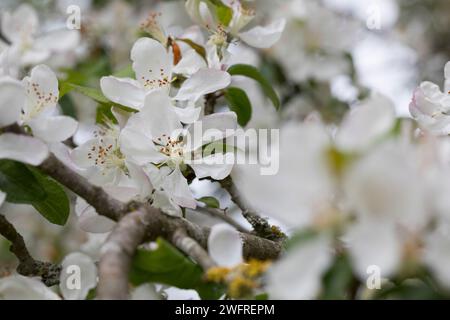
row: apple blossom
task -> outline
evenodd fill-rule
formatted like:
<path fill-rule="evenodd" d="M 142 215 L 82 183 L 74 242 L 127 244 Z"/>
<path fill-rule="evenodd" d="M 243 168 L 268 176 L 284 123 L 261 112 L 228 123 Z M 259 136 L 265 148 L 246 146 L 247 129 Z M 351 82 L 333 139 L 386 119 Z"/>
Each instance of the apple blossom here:
<path fill-rule="evenodd" d="M 164 90 L 168 95 L 172 84 L 173 59 L 172 54 L 167 52 L 166 48 L 159 42 L 150 38 L 141 38 L 136 41 L 131 51 L 131 59 L 133 63 L 132 67 L 136 75 L 136 80 L 129 78 L 119 78 L 112 76 L 101 78 L 101 87 L 103 92 L 111 101 L 140 110 L 144 105 L 145 96 L 149 93 L 156 90 Z M 211 93 L 224 88 L 228 86 L 230 82 L 230 75 L 223 71 L 205 68 L 201 68 L 188 79 L 184 82 L 174 99 L 183 101 L 188 100 L 196 101 L 205 94 Z M 181 114 L 187 113 L 185 119 L 191 119 L 190 123 L 198 117 L 200 109 L 185 108 L 187 109 L 176 109 Z"/>
<path fill-rule="evenodd" d="M 226 129 L 235 129 L 237 125 L 236 115 L 232 112 L 221 113 L 208 116 L 191 125 L 185 133 L 180 119 L 171 103 L 170 98 L 162 91 L 154 91 L 146 96 L 144 106 L 139 113 L 134 114 L 129 120 L 126 126 L 121 133 L 120 138 L 123 153 L 139 165 L 154 164 L 159 167 L 166 166 L 170 169 L 161 186 L 165 190 L 169 193 L 175 202 L 184 207 L 195 208 L 195 200 L 190 191 L 186 180 L 181 171 L 185 164 L 189 164 L 199 178 L 209 176 L 215 179 L 223 179 L 231 172 L 232 165 L 223 162 L 216 165 L 214 159 L 223 158 L 222 154 L 210 155 L 204 159 L 191 159 L 191 153 L 199 150 L 204 145 L 213 141 L 203 141 L 203 132 L 193 132 L 198 124 L 204 127 L 205 131 L 209 128 L 215 128 L 223 134 Z M 192 132 L 192 140 L 188 142 L 186 138 L 186 132 Z"/>
<path fill-rule="evenodd" d="M 436 134 L 440 134 L 444 135 L 450 132 L 448 127 L 449 125 L 450 117 L 448 113 L 450 109 L 450 62 L 448 62 L 445 67 L 445 79 L 446 79 L 444 91 L 443 93 L 437 84 L 427 81 L 421 83 L 419 87 L 415 90 L 412 101 L 409 107 L 411 115 L 418 121 L 422 128 Z"/>

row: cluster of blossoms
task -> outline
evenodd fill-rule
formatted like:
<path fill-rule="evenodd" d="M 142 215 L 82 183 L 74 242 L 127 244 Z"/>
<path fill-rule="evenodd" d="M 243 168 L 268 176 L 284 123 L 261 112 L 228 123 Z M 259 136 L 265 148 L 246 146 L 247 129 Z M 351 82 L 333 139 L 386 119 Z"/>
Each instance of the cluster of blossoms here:
<path fill-rule="evenodd" d="M 230 3 L 234 16 L 226 31 L 215 18 L 204 25 L 210 33 L 209 39 L 205 40 L 203 31 L 195 26 L 180 34 L 171 34 L 159 25 L 154 14 L 141 26 L 154 38 L 144 37 L 137 40 L 132 47 L 130 56 L 135 79 L 110 76 L 100 78 L 100 88 L 105 97 L 111 101 L 113 119 L 105 120 L 79 145 L 72 149 L 63 143 L 73 137 L 78 128 L 78 121 L 68 116 L 62 115 L 58 103 L 60 91 L 57 75 L 46 65 L 40 64 L 32 68 L 30 75 L 19 81 L 8 71 L 14 63 L 7 57 L 18 47 L 29 50 L 26 55 L 35 55 L 38 48 L 31 45 L 37 22 L 34 10 L 28 6 L 22 6 L 12 15 L 6 14 L 6 18 L 28 22 L 14 25 L 19 41 L 30 41 L 26 44 L 8 37 L 12 44 L 3 51 L 3 74 L 0 82 L 1 118 L 0 127 L 20 128 L 30 135 L 3 132 L 0 136 L 0 158 L 10 159 L 38 166 L 52 152 L 69 167 L 119 200 L 126 201 L 134 200 L 147 202 L 169 214 L 180 215 L 185 208 L 196 209 L 197 202 L 190 189 L 186 176 L 190 168 L 197 178 L 223 179 L 229 175 L 233 166 L 232 162 L 223 160 L 230 155 L 212 153 L 204 156 L 202 150 L 204 146 L 226 138 L 226 130 L 237 128 L 237 118 L 235 112 L 222 112 L 204 116 L 205 96 L 219 93 L 231 84 L 231 75 L 226 71 L 230 54 L 228 47 L 237 36 L 258 47 L 270 47 L 278 40 L 283 30 L 283 21 L 279 22 L 277 26 L 257 27 L 243 33 L 237 34 L 253 17 L 253 13 L 245 11 L 238 1 Z M 83 299 L 97 283 L 96 268 L 91 258 L 81 253 L 74 253 L 64 258 L 63 267 L 77 264 L 83 271 L 82 291 L 71 291 L 66 287 L 67 273 L 62 272 L 61 291 L 66 299 Z M 113 229 L 114 222 L 96 213 L 83 199 L 78 198 L 75 207 L 80 227 L 88 233 L 107 233 Z M 26 284 L 34 288 L 29 292 L 19 292 L 28 297 L 58 298 L 55 294 L 48 292 L 40 282 L 19 277 L 3 280 L 0 289 L 5 295 L 16 285 L 25 290 Z M 196 12 L 207 13 L 208 9 L 203 1 L 189 1 L 185 6 L 194 17 Z M 205 138 L 202 134 L 192 135 L 196 127 L 216 130 L 214 137 Z M 206 55 L 202 56 L 190 43 L 205 47 Z M 228 35 L 220 41 L 216 40 L 219 34 Z M 50 37 L 52 44 L 59 43 L 58 39 Z M 1 203 L 5 200 L 7 194 L 1 193 Z M 49 51 L 35 64 L 44 61 Z M 8 22 L 7 35 L 13 24 Z M 177 78 L 183 79 L 180 87 Z M 24 61 L 20 67 L 28 66 Z"/>
<path fill-rule="evenodd" d="M 450 62 L 445 66 L 445 90 L 430 82 L 424 82 L 415 90 L 410 107 L 412 119 L 397 118 L 393 102 L 377 93 L 360 100 L 336 122 L 325 119 L 323 110 L 294 110 L 294 114 L 302 113 L 302 117 L 292 117 L 292 109 L 285 106 L 279 112 L 265 107 L 269 101 L 254 81 L 233 76 L 229 67 L 238 64 L 259 65 L 263 59 L 276 61 L 285 77 L 285 83 L 301 93 L 305 87 L 313 104 L 321 104 L 321 88 L 304 84 L 329 81 L 333 77 L 353 72 L 348 54 L 359 30 L 358 24 L 311 0 L 284 0 L 274 11 L 272 1 L 257 1 L 250 7 L 247 1 L 231 0 L 186 0 L 185 5 L 189 17 L 196 25 L 184 28 L 173 27 L 162 21 L 166 14 L 152 13 L 142 22 L 138 40 L 130 42 L 131 50 L 121 42 L 124 34 L 132 36 L 138 15 L 122 2 L 114 2 L 102 13 L 93 13 L 88 22 L 89 46 L 95 47 L 97 34 L 108 33 L 103 39 L 116 65 L 132 63 L 126 76 L 110 72 L 97 79 L 98 92 L 85 94 L 109 109 L 97 119 L 75 119 L 61 112 L 61 97 L 67 94 L 57 57 L 75 49 L 80 40 L 78 31 L 39 32 L 36 11 L 26 4 L 2 18 L 2 32 L 5 42 L 1 47 L 0 65 L 0 157 L 38 167 L 52 153 L 69 168 L 119 201 L 149 204 L 166 214 L 180 217 L 203 206 L 192 185 L 193 179 L 217 181 L 230 177 L 252 210 L 280 224 L 290 238 L 280 258 L 274 261 L 244 260 L 243 241 L 238 231 L 228 224 L 214 224 L 208 236 L 207 253 L 216 266 L 205 271 L 204 280 L 225 286 L 226 298 L 248 298 L 265 292 L 271 299 L 308 299 L 322 297 L 324 278 L 338 261 L 345 258 L 354 281 L 361 284 L 355 298 L 369 297 L 377 292 L 364 290 L 369 270 L 378 269 L 384 285 L 388 286 L 405 274 L 414 277 L 420 270 L 427 269 L 442 287 L 450 288 L 449 256 L 450 180 L 449 134 L 450 122 Z M 59 296 L 38 280 L 15 275 L 0 279 L 0 297 L 40 299 L 86 299 L 98 282 L 96 264 L 101 246 L 117 223 L 99 213 L 81 197 L 76 197 L 74 207 L 77 218 L 77 227 L 88 234 L 89 240 L 82 248 L 65 256 L 62 265 Z M 239 127 L 237 114 L 227 104 L 208 105 L 217 102 L 233 87 L 244 88 L 254 109 L 246 128 L 268 127 L 280 128 L 280 140 L 270 141 L 279 158 L 279 172 L 263 177 L 259 166 L 253 164 L 235 165 L 231 152 L 204 152 L 211 146 L 222 146 L 230 133 Z M 158 299 L 162 297 L 152 284 L 134 288 L 132 298 Z M 75 265 L 83 271 L 79 290 L 70 289 L 70 268 Z M 264 11 L 268 6 L 271 22 L 258 24 L 255 7 Z M 119 33 L 110 30 L 111 17 L 117 18 Z M 6 202 L 8 195 L 0 190 L 0 207 Z M 19 80 L 28 68 L 30 74 Z M 158 6 L 180 6 L 172 3 Z M 215 134 L 203 134 L 212 129 Z"/>

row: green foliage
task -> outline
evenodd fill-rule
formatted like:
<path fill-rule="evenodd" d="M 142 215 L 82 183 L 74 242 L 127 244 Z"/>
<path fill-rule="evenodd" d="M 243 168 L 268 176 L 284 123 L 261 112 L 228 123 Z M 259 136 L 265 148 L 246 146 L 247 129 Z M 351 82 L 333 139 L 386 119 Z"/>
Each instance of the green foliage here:
<path fill-rule="evenodd" d="M 224 26 L 228 26 L 230 23 L 232 19 L 233 15 L 233 10 L 229 7 L 224 4 L 221 0 L 209 0 L 209 3 L 211 3 L 214 9 L 217 20 Z"/>
<path fill-rule="evenodd" d="M 181 41 L 187 44 L 193 49 L 206 61 L 206 51 L 204 47 L 196 43 L 190 39 L 186 38 L 178 38 L 177 41 Z"/>
<path fill-rule="evenodd" d="M 7 194 L 6 200 L 11 203 L 26 204 L 30 204 L 51 223 L 61 225 L 65 225 L 70 212 L 69 200 L 63 188 L 55 181 L 45 176 L 36 169 L 15 161 L 9 160 L 0 160 L 0 189 Z"/>
<path fill-rule="evenodd" d="M 96 115 L 96 123 L 104 123 L 105 120 L 108 119 L 115 123 L 116 121 L 111 111 L 111 107 L 113 106 L 127 112 L 135 112 L 138 110 L 112 102 L 104 96 L 102 92 L 98 89 L 79 85 L 64 81 L 60 81 L 59 85 L 60 95 L 60 99 L 64 99 L 66 94 L 72 91 L 75 91 L 86 96 L 90 98 L 98 103 Z"/>
<path fill-rule="evenodd" d="M 285 247 L 288 251 L 295 247 L 313 239 L 320 234 L 315 230 L 309 229 L 305 229 L 293 234 L 285 243 Z"/>
<path fill-rule="evenodd" d="M 13 203 L 23 203 L 30 204 L 33 202 L 45 200 L 46 192 L 34 175 L 24 164 L 15 161 L 2 159 L 0 162 L 0 189 L 7 194 L 6 201 Z"/>
<path fill-rule="evenodd" d="M 236 113 L 238 118 L 238 122 L 241 126 L 245 126 L 250 120 L 252 115 L 252 106 L 250 101 L 246 93 L 242 89 L 234 87 L 229 87 L 225 93 L 225 97 L 229 105 L 230 109 Z"/>
<path fill-rule="evenodd" d="M 280 105 L 280 101 L 278 96 L 272 87 L 270 83 L 262 74 L 258 69 L 250 65 L 242 64 L 237 64 L 230 67 L 228 71 L 231 75 L 248 77 L 258 82 L 266 96 L 271 100 L 275 108 L 279 109 Z"/>
<path fill-rule="evenodd" d="M 203 197 L 199 199 L 198 200 L 198 201 L 203 202 L 207 207 L 214 208 L 220 208 L 220 203 L 215 197 L 209 196 L 205 196 L 207 197 Z"/>
<path fill-rule="evenodd" d="M 59 183 L 48 177 L 44 175 L 34 168 L 28 167 L 34 175 L 37 180 L 41 185 L 45 191 L 46 195 L 45 199 L 38 201 L 34 201 L 31 203 L 36 210 L 50 222 L 59 225 L 65 225 L 69 216 L 70 210 L 70 206 L 69 199 L 66 193 Z"/>
<path fill-rule="evenodd" d="M 74 103 L 72 99 L 73 98 L 68 95 L 66 95 L 59 99 L 59 104 L 61 107 L 63 114 L 71 117 L 75 119 L 76 119 L 76 109 Z"/>
<path fill-rule="evenodd" d="M 349 298 L 348 295 L 349 291 L 354 283 L 355 279 L 353 275 L 349 258 L 347 255 L 340 255 L 336 257 L 336 258 L 332 266 L 326 273 L 323 278 L 323 290 L 320 299 L 339 300 Z"/>
<path fill-rule="evenodd" d="M 218 299 L 223 293 L 223 288 L 215 284 L 205 282 L 203 279 L 203 270 L 191 260 L 184 255 L 162 238 L 158 238 L 156 242 L 158 246 L 155 250 L 138 249 L 133 261 L 132 269 L 130 275 L 130 279 L 133 284 L 138 285 L 145 282 L 158 283 L 169 285 L 184 289 L 195 289 L 203 299 Z"/>

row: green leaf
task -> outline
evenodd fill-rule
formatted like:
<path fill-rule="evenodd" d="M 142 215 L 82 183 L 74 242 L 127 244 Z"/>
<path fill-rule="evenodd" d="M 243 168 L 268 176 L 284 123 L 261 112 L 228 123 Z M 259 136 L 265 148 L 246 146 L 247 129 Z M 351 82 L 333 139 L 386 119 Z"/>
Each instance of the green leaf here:
<path fill-rule="evenodd" d="M 102 93 L 99 89 L 87 87 L 67 82 L 61 82 L 60 85 L 60 98 L 64 96 L 66 94 L 71 91 L 75 91 L 80 93 L 90 98 L 99 103 L 101 103 L 106 104 L 111 102 L 102 94 Z"/>
<path fill-rule="evenodd" d="M 313 239 L 317 236 L 318 236 L 318 232 L 316 230 L 310 229 L 305 229 L 295 233 L 286 241 L 285 246 L 286 250 L 288 251 L 295 247 Z"/>
<path fill-rule="evenodd" d="M 6 201 L 13 203 L 27 204 L 31 204 L 31 202 L 45 199 L 46 195 L 46 192 L 34 175 L 28 170 L 27 166 L 19 162 L 4 159 L 0 161 L 0 189 L 7 194 Z"/>
<path fill-rule="evenodd" d="M 238 122 L 241 126 L 245 126 L 250 120 L 252 115 L 252 106 L 250 101 L 246 93 L 242 89 L 234 87 L 229 87 L 225 93 L 225 97 L 229 105 L 230 109 L 236 113 L 238 118 Z"/>
<path fill-rule="evenodd" d="M 127 77 L 128 78 L 135 78 L 135 73 L 133 69 L 131 64 L 124 68 L 114 73 L 113 76 L 121 78 Z"/>
<path fill-rule="evenodd" d="M 191 260 L 184 255 L 162 238 L 158 238 L 156 242 L 157 244 L 157 249 L 153 250 L 138 249 L 133 261 L 132 268 L 130 275 L 130 279 L 133 284 L 138 285 L 144 282 L 159 283 L 177 287 L 184 289 L 193 289 L 197 290 L 202 298 L 211 299 L 217 299 L 223 292 L 217 285 L 209 283 L 203 281 L 203 270 Z"/>
<path fill-rule="evenodd" d="M 269 298 L 268 293 L 261 293 L 255 296 L 255 300 L 268 300 Z"/>
<path fill-rule="evenodd" d="M 354 278 L 349 258 L 347 255 L 341 255 L 336 258 L 334 263 L 331 267 L 325 274 L 323 278 L 323 290 L 322 294 L 321 299 L 336 300 L 346 299 L 350 288 L 354 280 Z"/>
<path fill-rule="evenodd" d="M 44 199 L 38 201 L 34 201 L 31 203 L 36 210 L 50 222 L 59 225 L 64 225 L 67 221 L 70 211 L 70 206 L 68 197 L 66 193 L 62 187 L 57 182 L 46 176 L 45 176 L 36 169 L 31 167 L 27 167 L 32 173 L 37 180 L 44 189 L 46 193 L 46 195 Z"/>
<path fill-rule="evenodd" d="M 245 76 L 250 78 L 258 82 L 266 96 L 271 100 L 276 109 L 279 109 L 280 105 L 280 101 L 278 96 L 272 87 L 269 81 L 262 75 L 258 69 L 250 65 L 242 64 L 237 64 L 230 67 L 228 71 L 230 75 L 236 75 Z"/>
<path fill-rule="evenodd" d="M 75 119 L 76 119 L 76 109 L 74 103 L 72 99 L 69 95 L 65 95 L 59 99 L 59 104 L 61 107 L 63 114 L 71 117 Z"/>
<path fill-rule="evenodd" d="M 117 123 L 117 121 L 114 116 L 111 110 L 111 106 L 107 104 L 100 104 L 97 106 L 96 113 L 96 123 L 100 124 L 104 124 L 109 121 L 113 123 Z"/>
<path fill-rule="evenodd" d="M 198 201 L 203 202 L 207 207 L 214 208 L 220 208 L 220 203 L 215 197 L 207 196 L 205 197 L 201 197 L 203 198 L 198 199 Z"/>
<path fill-rule="evenodd" d="M 177 38 L 177 41 L 181 41 L 187 44 L 193 49 L 206 61 L 206 51 L 204 47 L 187 38 Z"/>
<path fill-rule="evenodd" d="M 215 13 L 218 20 L 223 26 L 228 27 L 233 17 L 233 9 L 227 6 L 220 0 L 209 0 L 209 2 L 213 5 L 215 9 Z"/>
<path fill-rule="evenodd" d="M 407 279 L 397 285 L 390 283 L 386 285 L 379 290 L 376 290 L 373 300 L 385 299 L 406 300 L 437 300 L 448 299 L 448 295 L 441 292 L 432 287 L 428 284 L 418 279 Z"/>

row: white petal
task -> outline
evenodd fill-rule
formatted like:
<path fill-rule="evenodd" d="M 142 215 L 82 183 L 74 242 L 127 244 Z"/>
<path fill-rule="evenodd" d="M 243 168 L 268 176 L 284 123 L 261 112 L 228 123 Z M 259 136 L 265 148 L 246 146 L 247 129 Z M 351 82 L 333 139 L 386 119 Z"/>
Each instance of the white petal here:
<path fill-rule="evenodd" d="M 211 257 L 219 266 L 228 267 L 234 267 L 243 262 L 243 242 L 238 232 L 228 224 L 217 224 L 212 227 L 208 239 L 208 251 Z"/>
<path fill-rule="evenodd" d="M 47 287 L 39 280 L 18 275 L 14 275 L 6 277 L 0 279 L 0 295 L 1 299 L 10 300 L 61 300 L 61 298 L 50 289 Z"/>
<path fill-rule="evenodd" d="M 60 290 L 65 299 L 70 300 L 84 300 L 91 289 L 95 288 L 97 281 L 97 267 L 90 257 L 82 253 L 76 252 L 70 254 L 65 257 L 62 263 L 62 269 L 60 279 Z"/>
<path fill-rule="evenodd" d="M 167 192 L 163 191 L 156 190 L 153 195 L 153 201 L 152 206 L 159 209 L 165 213 L 174 216 L 181 216 L 182 212 L 180 206 L 177 204 L 172 200 Z"/>
<path fill-rule="evenodd" d="M 450 80 L 450 61 L 446 63 L 444 71 L 445 77 L 446 80 Z"/>
<path fill-rule="evenodd" d="M 23 80 L 27 90 L 28 96 L 28 102 L 25 110 L 27 114 L 40 108 L 45 107 L 51 107 L 56 105 L 59 96 L 58 81 L 54 72 L 46 65 L 38 65 L 31 70 L 30 77 L 27 77 Z"/>
<path fill-rule="evenodd" d="M 198 160 L 194 160 L 190 165 L 194 171 L 197 178 L 210 177 L 216 180 L 221 180 L 225 178 L 230 174 L 234 164 L 234 157 L 233 153 L 225 153 L 227 154 L 220 153 L 216 153 Z"/>
<path fill-rule="evenodd" d="M 329 239 L 325 237 L 319 237 L 297 246 L 287 253 L 268 270 L 267 277 L 268 284 L 267 288 L 270 299 L 299 300 L 316 298 L 320 290 L 323 275 L 329 266 L 332 260 L 331 258 L 330 243 Z"/>
<path fill-rule="evenodd" d="M 152 136 L 155 140 L 164 134 L 168 136 L 179 136 L 182 125 L 169 96 L 163 90 L 157 90 L 148 94 L 145 99 L 144 108 L 141 112 L 147 120 L 147 125 L 149 128 Z"/>
<path fill-rule="evenodd" d="M 190 124 L 195 122 L 199 117 L 202 110 L 202 108 L 200 107 L 186 107 L 184 108 L 174 107 L 174 110 L 178 116 L 179 120 L 184 123 L 186 124 Z"/>
<path fill-rule="evenodd" d="M 163 183 L 163 189 L 167 192 L 174 202 L 183 207 L 195 209 L 196 207 L 196 202 L 193 196 L 186 179 L 181 172 L 179 168 L 175 168 L 171 174 L 169 174 Z"/>
<path fill-rule="evenodd" d="M 58 30 L 52 31 L 36 39 L 36 47 L 41 48 L 45 50 L 50 50 L 56 53 L 66 52 L 70 50 L 74 50 L 78 45 L 80 41 L 80 32 L 77 30 L 71 30 L 62 29 Z"/>
<path fill-rule="evenodd" d="M 35 46 L 34 46 L 23 52 L 23 53 L 20 57 L 20 63 L 24 66 L 33 66 L 43 62 L 48 59 L 51 55 L 51 51 L 45 48 L 39 48 Z"/>
<path fill-rule="evenodd" d="M 393 126 L 395 122 L 395 113 L 393 103 L 387 98 L 380 95 L 371 98 L 366 102 L 359 106 L 356 106 L 355 109 L 346 116 L 337 134 L 336 139 L 337 146 L 344 151 L 351 152 L 360 151 L 368 147 L 378 139 L 387 133 Z"/>
<path fill-rule="evenodd" d="M 77 198 L 75 207 L 75 211 L 78 217 L 78 225 L 80 229 L 86 232 L 93 233 L 105 233 L 109 232 L 113 229 L 115 225 L 114 221 L 104 216 L 99 215 L 92 206 L 91 206 L 84 200 L 80 198 Z"/>
<path fill-rule="evenodd" d="M 212 93 L 225 88 L 231 83 L 231 76 L 227 72 L 215 69 L 211 69 L 203 68 L 198 71 L 191 77 L 185 81 L 182 85 L 175 98 L 177 100 L 189 100 L 196 101 L 204 95 L 210 93 Z"/>
<path fill-rule="evenodd" d="M 188 127 L 188 133 L 186 137 L 186 150 L 196 150 L 205 144 L 225 138 L 235 133 L 237 126 L 237 115 L 233 112 L 222 112 L 209 115 L 198 121 Z"/>
<path fill-rule="evenodd" d="M 182 59 L 178 63 L 173 69 L 174 73 L 183 75 L 190 76 L 202 68 L 207 68 L 206 62 L 195 50 L 191 49 L 184 53 Z"/>
<path fill-rule="evenodd" d="M 31 120 L 27 123 L 31 128 L 34 136 L 38 137 L 47 142 L 60 142 L 65 140 L 71 137 L 76 131 L 78 127 L 78 122 L 74 119 L 70 117 L 66 116 L 58 116 L 48 117 L 43 116 Z"/>
<path fill-rule="evenodd" d="M 445 92 L 450 92 L 450 61 L 446 63 L 445 68 Z"/>
<path fill-rule="evenodd" d="M 166 156 L 158 151 L 152 141 L 151 137 L 149 137 L 136 130 L 132 126 L 128 126 L 121 131 L 120 139 L 121 151 L 128 157 L 134 160 L 137 164 L 142 165 L 150 163 L 160 163 L 166 161 Z M 142 116 L 142 114 L 137 114 L 138 117 Z"/>
<path fill-rule="evenodd" d="M 8 77 L 2 77 L 0 80 L 0 115 L 0 128 L 14 123 L 19 120 L 22 108 L 25 106 L 26 98 L 26 93 L 25 89 L 22 84 L 18 81 L 12 78 Z"/>
<path fill-rule="evenodd" d="M 26 163 L 33 165 L 38 165 L 42 163 L 48 156 L 48 147 L 42 142 L 36 138 L 8 133 L 0 135 L 0 159 L 9 159 L 18 161 Z"/>
<path fill-rule="evenodd" d="M 131 59 L 133 62 L 132 67 L 136 74 L 136 79 L 147 89 L 163 88 L 168 89 L 170 88 L 170 84 L 172 72 L 172 63 L 173 63 L 171 55 L 167 53 L 166 48 L 159 42 L 150 38 L 140 38 L 135 43 L 131 51 Z"/>
<path fill-rule="evenodd" d="M 275 21 L 269 25 L 264 27 L 258 26 L 249 30 L 245 32 L 241 32 L 239 35 L 242 40 L 251 46 L 258 48 L 268 48 L 274 45 L 280 38 L 287 22 L 283 19 Z"/>
<path fill-rule="evenodd" d="M 112 114 L 113 114 L 117 121 L 120 129 L 124 128 L 126 125 L 128 121 L 128 120 L 132 114 L 131 113 L 119 108 L 115 106 L 114 105 L 111 109 Z"/>
<path fill-rule="evenodd" d="M 448 288 L 450 288 L 450 269 L 448 268 L 450 261 L 450 240 L 448 230 L 448 225 L 441 223 L 439 227 L 430 234 L 426 236 L 425 243 L 425 247 L 423 251 L 423 256 L 424 262 L 431 270 L 437 278 L 440 281 L 438 282 L 444 284 Z"/>
<path fill-rule="evenodd" d="M 348 245 L 355 270 L 360 279 L 365 280 L 367 276 L 367 268 L 373 265 L 379 267 L 383 278 L 391 276 L 396 271 L 399 266 L 401 255 L 401 243 L 395 229 L 394 224 L 384 223 L 379 223 L 372 221 L 359 223 L 351 228 L 347 236 Z"/>
<path fill-rule="evenodd" d="M 1 206 L 4 202 L 6 198 L 6 194 L 0 191 L 0 208 Z"/>
<path fill-rule="evenodd" d="M 144 100 L 145 93 L 142 87 L 139 82 L 133 79 L 127 78 L 119 78 L 112 76 L 102 77 L 100 81 L 101 90 L 106 97 L 113 102 L 133 108 L 139 110 L 142 108 Z"/>
<path fill-rule="evenodd" d="M 97 138 L 94 139 L 88 140 L 88 141 L 72 150 L 70 154 L 70 157 L 77 166 L 81 168 L 87 168 L 91 167 L 95 165 L 95 156 L 94 159 L 90 159 L 89 155 L 94 147 L 97 148 L 99 144 L 99 142 Z"/>
<path fill-rule="evenodd" d="M 131 293 L 131 300 L 161 300 L 161 296 L 157 293 L 155 286 L 155 285 L 149 283 L 145 283 L 135 288 Z"/>
<path fill-rule="evenodd" d="M 153 187 L 149 178 L 141 166 L 139 166 L 131 162 L 127 161 L 126 165 L 128 169 L 130 179 L 133 185 L 138 192 L 138 194 L 142 200 L 149 197 L 153 189 Z"/>

